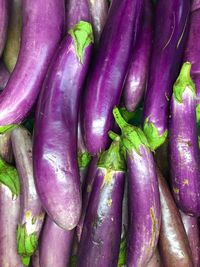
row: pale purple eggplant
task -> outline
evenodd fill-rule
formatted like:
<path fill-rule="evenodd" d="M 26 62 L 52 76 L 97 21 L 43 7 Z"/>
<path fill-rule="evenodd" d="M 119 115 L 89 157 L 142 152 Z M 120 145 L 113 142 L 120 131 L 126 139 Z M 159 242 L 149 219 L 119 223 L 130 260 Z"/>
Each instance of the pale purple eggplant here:
<path fill-rule="evenodd" d="M 152 55 L 150 61 L 151 63 L 148 77 L 147 88 L 144 101 L 144 131 L 152 150 L 154 150 L 164 143 L 168 134 L 168 121 L 170 101 L 173 84 L 178 74 L 183 54 L 188 32 L 190 8 L 190 0 L 159 0 L 156 7 L 155 18 L 155 31 L 153 43 Z"/>
<path fill-rule="evenodd" d="M 200 7 L 200 0 L 192 0 L 191 11 L 192 12 L 199 9 Z"/>
<path fill-rule="evenodd" d="M 36 113 L 33 156 L 35 180 L 38 193 L 42 204 L 51 219 L 61 227 L 66 230 L 72 230 L 78 223 L 81 211 L 81 200 L 80 179 L 77 161 L 77 132 L 78 114 L 81 92 L 87 72 L 91 53 L 93 37 L 91 24 L 87 22 L 81 21 L 74 26 L 64 38 L 54 58 L 41 92 L 38 103 Z"/>
<path fill-rule="evenodd" d="M 200 265 L 200 232 L 199 227 L 198 218 L 187 215 L 180 211 L 181 216 L 182 220 L 189 242 L 193 258 L 194 265 L 195 267 L 199 267 Z"/>
<path fill-rule="evenodd" d="M 7 34 L 8 19 L 9 15 L 9 0 L 0 0 L 0 31 L 0 56 L 1 56 L 3 51 L 6 40 Z"/>
<path fill-rule="evenodd" d="M 200 215 L 200 184 L 199 159 L 198 138 L 196 122 L 196 93 L 195 86 L 190 76 L 191 64 L 188 62 L 184 63 L 179 76 L 173 88 L 173 95 L 171 101 L 171 116 L 169 128 L 170 167 L 171 175 L 171 181 L 174 198 L 179 208 L 180 209 L 187 214 L 198 216 Z"/>
<path fill-rule="evenodd" d="M 142 18 L 142 23 L 136 43 L 136 47 L 133 51 L 133 53 L 129 69 L 124 87 L 123 91 L 124 103 L 126 107 L 129 111 L 134 111 L 141 99 L 143 95 L 145 89 L 148 73 L 149 71 L 150 57 L 152 45 L 153 31 L 153 9 L 151 0 L 144 0 L 144 6 Z"/>
<path fill-rule="evenodd" d="M 89 202 L 85 218 L 82 234 L 78 250 L 77 267 L 93 266 L 94 267 L 117 266 L 118 256 L 120 245 L 121 228 L 122 218 L 122 203 L 124 190 L 125 172 L 125 161 L 120 151 L 120 137 L 113 141 L 109 149 L 102 153 L 97 164 L 98 168 L 96 172 Z"/>
<path fill-rule="evenodd" d="M 31 260 L 31 267 L 41 267 L 40 262 L 39 254 L 39 250 L 38 248 L 32 257 Z"/>
<path fill-rule="evenodd" d="M 9 79 L 10 75 L 3 62 L 1 60 L 0 63 L 0 92 L 4 89 Z"/>
<path fill-rule="evenodd" d="M 155 252 L 158 240 L 161 220 L 160 203 L 157 176 L 153 156 L 149 148 L 149 145 L 145 136 L 141 129 L 128 124 L 121 115 L 118 108 L 114 108 L 113 113 L 114 117 L 122 132 L 121 139 L 126 151 L 126 156 L 128 176 L 128 226 L 127 249 L 127 266 L 136 266 L 145 267 Z"/>
<path fill-rule="evenodd" d="M 22 259 L 22 260 L 27 267 L 29 265 L 31 256 L 33 255 L 37 248 L 39 235 L 43 224 L 44 216 L 44 211 L 42 207 L 40 202 L 39 197 L 36 191 L 33 172 L 32 147 L 32 139 L 30 133 L 25 128 L 19 127 L 12 131 L 11 136 L 12 147 L 15 160 L 16 166 L 20 179 L 20 186 L 21 190 L 20 199 L 20 219 L 18 223 L 17 232 L 17 246 L 18 252 Z"/>
<path fill-rule="evenodd" d="M 68 231 L 65 230 L 61 228 L 57 225 L 47 216 L 45 220 L 44 228 L 43 229 L 41 235 L 39 246 L 39 258 L 40 266 L 43 267 L 64 267 L 68 266 L 70 258 L 70 254 L 72 245 L 74 230 Z"/>
<path fill-rule="evenodd" d="M 138 15 L 142 10 L 143 0 L 123 0 L 125 1 L 117 0 L 112 2 L 106 23 L 104 27 L 96 54 L 89 75 L 84 97 L 82 119 L 83 117 L 83 134 L 86 147 L 92 156 L 104 150 L 109 145 L 109 139 L 107 134 L 114 124 L 114 120 L 112 116 L 112 110 L 114 106 L 119 104 L 122 91 L 123 85 L 128 68 L 130 55 L 132 50 L 135 31 L 135 27 L 137 23 Z"/>
<path fill-rule="evenodd" d="M 6 162 L 11 163 L 12 163 L 13 159 L 12 147 L 11 140 L 11 132 L 7 132 L 5 133 L 0 135 L 0 157 L 2 157 Z"/>
<path fill-rule="evenodd" d="M 158 250 L 157 248 L 153 255 L 148 264 L 147 263 L 147 267 L 160 267 L 164 266 L 162 265 L 162 261 Z"/>
<path fill-rule="evenodd" d="M 20 50 L 17 63 L 4 90 L 0 95 L 0 134 L 17 124 L 20 124 L 30 111 L 34 104 L 41 88 L 47 69 L 60 40 L 63 29 L 64 21 L 64 0 L 23 0 L 23 11 L 22 13 L 23 21 Z"/>

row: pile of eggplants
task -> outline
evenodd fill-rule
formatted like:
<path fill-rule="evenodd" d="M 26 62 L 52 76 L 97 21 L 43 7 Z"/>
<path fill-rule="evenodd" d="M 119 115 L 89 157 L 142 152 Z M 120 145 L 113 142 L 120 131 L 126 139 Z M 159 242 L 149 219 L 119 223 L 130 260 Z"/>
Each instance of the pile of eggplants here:
<path fill-rule="evenodd" d="M 0 0 L 0 267 L 196 267 L 200 267 L 200 122 L 200 0 L 22 0 Z"/>

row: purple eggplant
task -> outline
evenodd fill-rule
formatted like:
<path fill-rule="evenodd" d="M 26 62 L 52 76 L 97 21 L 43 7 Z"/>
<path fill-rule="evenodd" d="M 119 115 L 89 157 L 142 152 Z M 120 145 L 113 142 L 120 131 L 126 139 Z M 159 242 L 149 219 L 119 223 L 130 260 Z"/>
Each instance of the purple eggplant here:
<path fill-rule="evenodd" d="M 20 206 L 20 197 L 19 199 L 20 191 L 20 186 L 19 177 L 17 172 L 15 168 L 8 164 L 0 157 L 0 215 L 1 213 L 0 220 L 1 229 L 0 234 L 0 266 L 5 267 L 23 267 L 19 255 L 17 254 L 16 237 L 16 230 L 19 218 Z"/>
<path fill-rule="evenodd" d="M 32 149 L 32 141 L 30 133 L 24 128 L 20 127 L 13 130 L 11 134 L 12 147 L 18 173 L 20 177 L 21 190 L 20 201 L 20 219 L 18 223 L 17 232 L 17 246 L 18 252 L 22 259 L 23 265 L 28 266 L 30 262 L 30 258 L 33 254 L 37 248 L 38 242 L 38 238 L 40 233 L 44 218 L 44 212 L 39 199 L 35 186 L 33 172 Z"/>
<path fill-rule="evenodd" d="M 163 265 L 162 266 L 162 261 L 160 257 L 160 255 L 158 249 L 156 249 L 156 250 L 152 257 L 147 265 L 147 267 L 162 267 Z"/>
<path fill-rule="evenodd" d="M 31 267 L 41 267 L 40 262 L 39 254 L 39 250 L 36 250 L 36 251 L 32 257 L 31 262 Z"/>
<path fill-rule="evenodd" d="M 24 0 L 23 3 L 23 13 L 22 11 L 23 22 L 20 51 L 16 66 L 10 77 L 10 78 L 3 92 L 0 96 L 0 134 L 11 128 L 15 125 L 21 123 L 30 111 L 37 97 L 46 74 L 47 69 L 54 52 L 57 47 L 60 40 L 63 29 L 64 19 L 64 0 Z"/>
<path fill-rule="evenodd" d="M 40 96 L 37 108 L 35 125 L 33 157 L 36 186 L 43 206 L 52 220 L 65 230 L 71 230 L 77 225 L 81 211 L 81 203 L 80 180 L 77 159 L 77 134 L 78 112 L 81 91 L 88 68 L 93 40 L 92 27 L 89 22 L 79 21 L 69 32 L 63 40 L 57 52 L 50 68 Z"/>
<path fill-rule="evenodd" d="M 135 26 L 137 23 L 138 15 L 142 10 L 143 0 L 123 0 L 125 1 L 117 0 L 112 2 L 107 20 L 104 28 L 102 34 L 93 64 L 91 68 L 85 92 L 83 106 L 83 134 L 86 147 L 92 156 L 104 150 L 107 146 L 109 142 L 107 134 L 114 124 L 114 121 L 112 115 L 112 109 L 119 103 L 125 78 L 129 63 L 129 58 L 131 53 L 135 31 Z"/>
<path fill-rule="evenodd" d="M 144 0 L 144 8 L 142 18 L 142 23 L 138 38 L 135 49 L 134 48 L 133 55 L 131 61 L 125 84 L 123 91 L 124 101 L 126 108 L 130 111 L 134 111 L 136 107 L 140 101 L 143 95 L 145 89 L 149 68 L 151 48 L 152 48 L 153 23 L 152 16 L 153 11 L 152 4 L 151 0 Z"/>
<path fill-rule="evenodd" d="M 6 39 L 7 29 L 8 24 L 9 8 L 9 0 L 0 0 L 0 31 L 0 56 L 1 56 L 3 51 Z"/>
<path fill-rule="evenodd" d="M 164 143 L 168 134 L 168 125 L 169 103 L 172 93 L 172 86 L 178 74 L 187 35 L 189 22 L 190 4 L 190 0 L 159 0 L 157 5 L 155 17 L 155 33 L 148 80 L 144 103 L 144 131 L 152 150 L 154 150 Z"/>
<path fill-rule="evenodd" d="M 61 228 L 57 225 L 47 216 L 42 233 L 41 234 L 40 242 L 39 247 L 39 254 L 40 266 L 43 267 L 54 267 L 52 266 L 60 267 L 64 267 L 68 266 L 73 238 L 74 230 L 70 231 L 67 231 Z"/>
<path fill-rule="evenodd" d="M 187 62 L 183 64 L 183 65 L 179 76 L 173 87 L 173 93 L 171 103 L 171 116 L 169 128 L 170 132 L 169 137 L 170 159 L 171 181 L 174 197 L 179 208 L 187 214 L 198 216 L 200 215 L 200 183 L 199 160 L 198 138 L 196 122 L 196 95 L 195 86 L 190 76 L 191 64 Z"/>
<path fill-rule="evenodd" d="M 200 265 L 200 233 L 199 229 L 198 218 L 190 216 L 187 215 L 180 211 L 182 219 L 183 225 L 184 223 L 185 230 L 187 234 L 191 250 L 193 258 L 194 265 L 195 267 L 199 267 Z"/>
<path fill-rule="evenodd" d="M 192 12 L 199 9 L 200 7 L 200 0 L 192 0 L 191 12 Z"/>
<path fill-rule="evenodd" d="M 120 246 L 121 226 L 122 220 L 121 216 L 122 210 L 122 203 L 124 190 L 125 172 L 125 161 L 120 148 L 121 142 L 118 136 L 112 143 L 109 149 L 102 153 L 97 164 L 98 168 L 96 172 L 89 202 L 86 214 L 82 233 L 78 251 L 77 267 L 93 266 L 94 267 L 117 266 L 118 256 Z"/>
<path fill-rule="evenodd" d="M 2 157 L 6 162 L 11 163 L 12 163 L 13 157 L 12 149 L 11 138 L 11 132 L 6 132 L 8 133 L 1 134 L 0 137 L 0 157 Z"/>
<path fill-rule="evenodd" d="M 1 60 L 0 65 L 0 92 L 4 89 L 9 79 L 10 75 L 3 62 Z"/>
<path fill-rule="evenodd" d="M 158 241 L 161 218 L 159 193 L 157 177 L 153 156 L 149 148 L 149 145 L 144 134 L 140 128 L 132 126 L 125 121 L 121 115 L 118 108 L 114 108 L 113 113 L 114 117 L 122 132 L 121 139 L 122 139 L 122 143 L 126 151 L 126 155 L 128 175 L 128 226 L 127 249 L 127 265 L 130 266 L 146 267 L 148 263 L 155 251 Z"/>

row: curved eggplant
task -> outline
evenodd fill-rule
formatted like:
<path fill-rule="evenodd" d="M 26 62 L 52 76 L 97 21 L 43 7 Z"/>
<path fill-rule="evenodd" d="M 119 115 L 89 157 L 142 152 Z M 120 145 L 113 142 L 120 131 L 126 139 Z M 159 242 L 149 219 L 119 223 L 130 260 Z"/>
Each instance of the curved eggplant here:
<path fill-rule="evenodd" d="M 81 21 L 74 26 L 63 40 L 57 52 L 50 68 L 40 96 L 37 108 L 35 125 L 33 157 L 35 176 L 37 190 L 43 206 L 52 220 L 56 222 L 60 227 L 66 230 L 72 230 L 78 223 L 81 211 L 81 203 L 80 180 L 77 159 L 77 133 L 78 113 L 81 91 L 89 65 L 93 38 L 91 24 L 87 22 Z"/>
<path fill-rule="evenodd" d="M 83 135 L 86 147 L 92 156 L 104 150 L 108 146 L 109 142 L 108 136 L 107 134 L 114 124 L 114 121 L 112 115 L 112 109 L 119 103 L 125 78 L 129 63 L 129 59 L 133 43 L 135 26 L 137 22 L 138 16 L 142 9 L 143 0 L 138 0 L 134 1 L 130 0 L 117 0 L 112 2 L 107 20 L 103 30 L 98 49 L 89 76 L 88 82 L 86 87 L 83 105 Z"/>
<path fill-rule="evenodd" d="M 171 102 L 171 116 L 169 128 L 170 132 L 169 138 L 170 158 L 171 181 L 174 197 L 177 204 L 180 209 L 187 214 L 198 216 L 200 215 L 200 183 L 199 160 L 198 137 L 196 121 L 196 97 L 195 86 L 190 76 L 191 64 L 187 62 L 184 63 L 179 76 L 173 88 L 173 94 Z"/>
<path fill-rule="evenodd" d="M 13 157 L 12 149 L 11 138 L 11 132 L 6 132 L 8 133 L 1 134 L 0 137 L 0 157 L 2 157 L 6 162 L 11 163 L 12 163 Z"/>
<path fill-rule="evenodd" d="M 23 14 L 22 12 L 23 22 L 20 51 L 17 63 L 4 90 L 0 95 L 0 132 L 1 134 L 15 125 L 21 123 L 30 111 L 35 102 L 45 77 L 48 66 L 60 40 L 63 29 L 64 19 L 64 0 L 24 0 L 23 3 Z"/>
<path fill-rule="evenodd" d="M 0 56 L 1 56 L 3 51 L 6 40 L 7 34 L 8 19 L 9 15 L 9 0 L 0 0 L 0 19 L 1 17 L 0 24 Z"/>
<path fill-rule="evenodd" d="M 8 71 L 2 61 L 0 61 L 0 92 L 4 89 L 9 79 L 10 75 Z"/>

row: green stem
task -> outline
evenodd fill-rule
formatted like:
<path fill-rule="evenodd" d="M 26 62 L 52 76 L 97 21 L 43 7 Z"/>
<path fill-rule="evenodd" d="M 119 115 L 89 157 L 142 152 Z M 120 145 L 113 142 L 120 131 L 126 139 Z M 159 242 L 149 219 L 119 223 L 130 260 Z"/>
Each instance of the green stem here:
<path fill-rule="evenodd" d="M 115 139 L 119 137 L 119 135 L 114 132 L 110 130 L 108 133 L 108 134 L 111 140 L 112 138 L 113 142 Z"/>
<path fill-rule="evenodd" d="M 126 126 L 128 125 L 128 124 L 122 116 L 118 108 L 116 106 L 113 110 L 113 115 L 115 119 L 116 123 L 117 123 L 121 130 Z"/>

